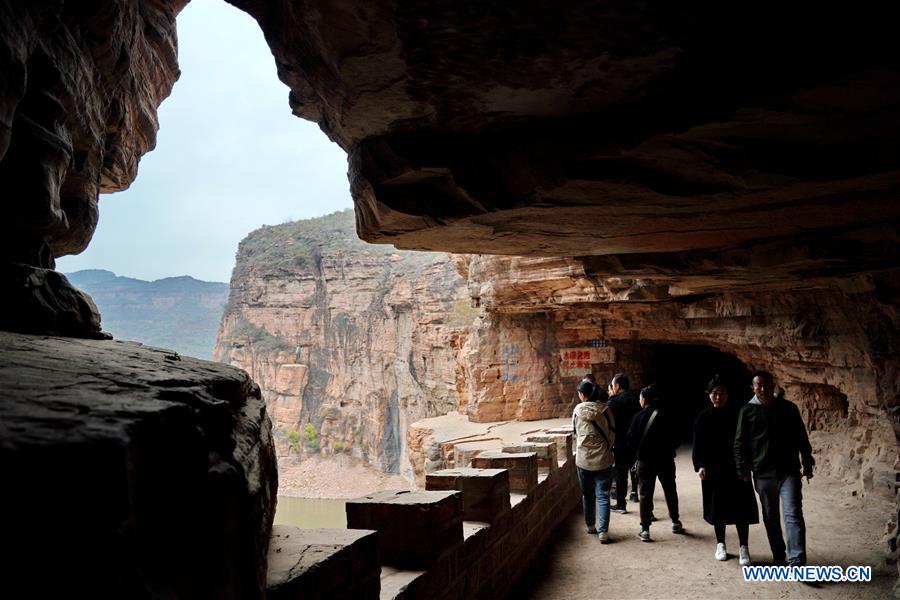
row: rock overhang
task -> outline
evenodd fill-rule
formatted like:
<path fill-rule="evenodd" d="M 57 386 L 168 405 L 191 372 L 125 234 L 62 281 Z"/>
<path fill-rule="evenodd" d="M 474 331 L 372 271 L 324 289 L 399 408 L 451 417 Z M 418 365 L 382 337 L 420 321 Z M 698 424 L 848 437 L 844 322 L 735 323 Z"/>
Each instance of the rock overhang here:
<path fill-rule="evenodd" d="M 849 13 L 817 5 L 781 5 L 740 2 L 721 6 L 698 2 L 671 8 L 662 3 L 526 2 L 510 6 L 470 2 L 353 2 L 263 3 L 233 0 L 260 21 L 297 115 L 319 122 L 324 132 L 348 151 L 359 235 L 365 240 L 409 249 L 539 256 L 656 255 L 750 245 L 801 236 L 828 239 L 833 235 L 900 219 L 897 194 L 900 183 L 900 47 L 886 29 L 895 9 L 871 4 Z M 876 232 L 884 242 L 896 243 L 896 227 Z M 840 248 L 823 248 L 823 265 L 844 251 Z"/>

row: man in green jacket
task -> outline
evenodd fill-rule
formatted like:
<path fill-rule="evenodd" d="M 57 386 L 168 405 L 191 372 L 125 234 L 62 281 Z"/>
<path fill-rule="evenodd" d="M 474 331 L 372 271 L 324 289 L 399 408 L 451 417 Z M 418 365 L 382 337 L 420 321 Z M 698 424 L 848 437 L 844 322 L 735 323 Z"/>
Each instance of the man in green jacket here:
<path fill-rule="evenodd" d="M 774 377 L 766 371 L 759 371 L 753 374 L 752 389 L 755 395 L 739 412 L 735 441 L 735 463 L 740 477 L 748 481 L 752 470 L 756 490 L 762 504 L 763 518 L 775 564 L 804 565 L 806 561 L 805 523 L 802 510 L 801 471 L 808 480 L 812 477 L 814 461 L 805 425 L 795 404 L 774 396 Z M 785 529 L 787 534 L 787 548 L 782 534 L 780 504 L 783 508 Z"/>

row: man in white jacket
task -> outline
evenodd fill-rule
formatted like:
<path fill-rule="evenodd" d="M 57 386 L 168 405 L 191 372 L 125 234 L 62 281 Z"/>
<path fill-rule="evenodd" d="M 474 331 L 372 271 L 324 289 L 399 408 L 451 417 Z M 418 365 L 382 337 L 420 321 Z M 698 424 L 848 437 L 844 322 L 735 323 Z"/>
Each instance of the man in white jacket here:
<path fill-rule="evenodd" d="M 609 542 L 608 530 L 610 514 L 610 506 L 611 468 L 614 462 L 612 449 L 615 442 L 615 422 L 612 414 L 605 402 L 601 401 L 601 389 L 587 381 L 582 381 L 578 388 L 578 395 L 581 402 L 573 409 L 573 424 L 576 440 L 576 452 L 575 461 L 583 495 L 584 513 L 588 534 L 596 533 L 601 543 Z"/>

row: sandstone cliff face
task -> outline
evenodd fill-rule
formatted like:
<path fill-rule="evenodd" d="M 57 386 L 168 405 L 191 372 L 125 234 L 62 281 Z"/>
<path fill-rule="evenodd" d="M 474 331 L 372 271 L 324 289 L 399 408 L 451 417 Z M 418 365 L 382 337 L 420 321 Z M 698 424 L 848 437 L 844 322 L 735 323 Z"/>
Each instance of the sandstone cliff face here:
<path fill-rule="evenodd" d="M 405 431 L 408 424 L 419 419 L 455 411 L 459 405 L 457 355 L 476 316 L 470 307 L 464 281 L 447 255 L 397 252 L 389 248 L 366 245 L 355 237 L 351 212 L 343 212 L 319 219 L 257 230 L 241 243 L 232 282 L 231 297 L 220 327 L 215 359 L 246 369 L 260 385 L 274 422 L 276 443 L 281 457 L 317 446 L 323 454 L 348 452 L 389 473 L 408 472 Z M 315 442 L 303 433 L 310 423 L 319 436 Z"/>
<path fill-rule="evenodd" d="M 484 377 L 494 366 L 485 362 L 485 346 L 494 346 L 494 339 L 518 339 L 520 361 L 528 365 L 531 396 L 509 397 L 479 389 L 467 412 L 475 421 L 522 415 L 552 416 L 544 412 L 558 402 L 557 388 L 547 385 L 560 375 L 560 355 L 543 349 L 587 346 L 598 337 L 606 342 L 604 361 L 591 364 L 594 372 L 607 378 L 619 369 L 629 371 L 634 385 L 646 384 L 651 373 L 641 347 L 656 344 L 707 345 L 734 356 L 753 369 L 773 371 L 790 399 L 799 405 L 817 447 L 819 464 L 863 493 L 894 494 L 896 446 L 892 414 L 900 403 L 900 380 L 896 355 L 900 341 L 900 314 L 897 309 L 900 274 L 894 270 L 841 279 L 809 279 L 789 292 L 765 280 L 728 292 L 710 293 L 704 286 L 719 283 L 699 277 L 674 280 L 672 275 L 648 279 L 598 278 L 579 259 L 531 259 L 470 256 L 468 290 L 487 313 L 481 328 L 466 341 L 473 377 Z M 543 387 L 537 382 L 536 372 L 544 372 Z M 562 377 L 571 390 L 574 379 Z"/>
<path fill-rule="evenodd" d="M 187 0 L 117 1 L 94 0 L 83 2 L 0 2 L 0 187 L 9 200 L 4 207 L 6 221 L 10 224 L 0 244 L 0 277 L 13 284 L 2 308 L 14 308 L 20 317 L 11 320 L 7 310 L 1 311 L 0 328 L 96 337 L 100 329 L 96 309 L 62 278 L 48 275 L 41 270 L 54 267 L 54 257 L 83 251 L 92 237 L 98 219 L 98 194 L 126 189 L 136 175 L 138 160 L 155 145 L 157 125 L 156 108 L 169 93 L 177 75 L 175 17 Z"/>

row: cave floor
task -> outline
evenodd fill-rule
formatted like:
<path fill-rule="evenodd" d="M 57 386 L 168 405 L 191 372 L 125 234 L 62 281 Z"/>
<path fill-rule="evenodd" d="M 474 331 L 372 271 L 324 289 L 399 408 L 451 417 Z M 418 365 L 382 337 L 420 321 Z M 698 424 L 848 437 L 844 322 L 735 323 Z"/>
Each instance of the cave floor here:
<path fill-rule="evenodd" d="M 572 513 L 559 530 L 556 541 L 539 555 L 525 580 L 519 582 L 510 597 L 541 599 L 654 598 L 804 598 L 825 599 L 892 598 L 897 566 L 885 563 L 884 529 L 893 508 L 888 500 L 876 497 L 854 498 L 836 480 L 817 474 L 807 486 L 804 479 L 804 514 L 807 524 L 807 550 L 810 565 L 871 565 L 872 581 L 868 583 L 822 583 L 815 586 L 791 582 L 744 582 L 737 559 L 738 544 L 734 527 L 728 526 L 726 541 L 730 558 L 725 562 L 714 561 L 715 539 L 713 528 L 702 519 L 700 484 L 691 466 L 689 449 L 681 448 L 677 460 L 677 481 L 682 521 L 687 535 L 672 535 L 661 489 L 657 486 L 654 502 L 656 516 L 661 519 L 651 527 L 653 543 L 643 543 L 638 539 L 639 519 L 637 503 L 630 503 L 626 515 L 612 513 L 609 533 L 612 543 L 601 546 L 596 536 L 586 535 L 580 508 Z M 751 526 L 749 545 L 754 564 L 768 564 L 771 559 L 764 527 L 762 523 Z"/>

